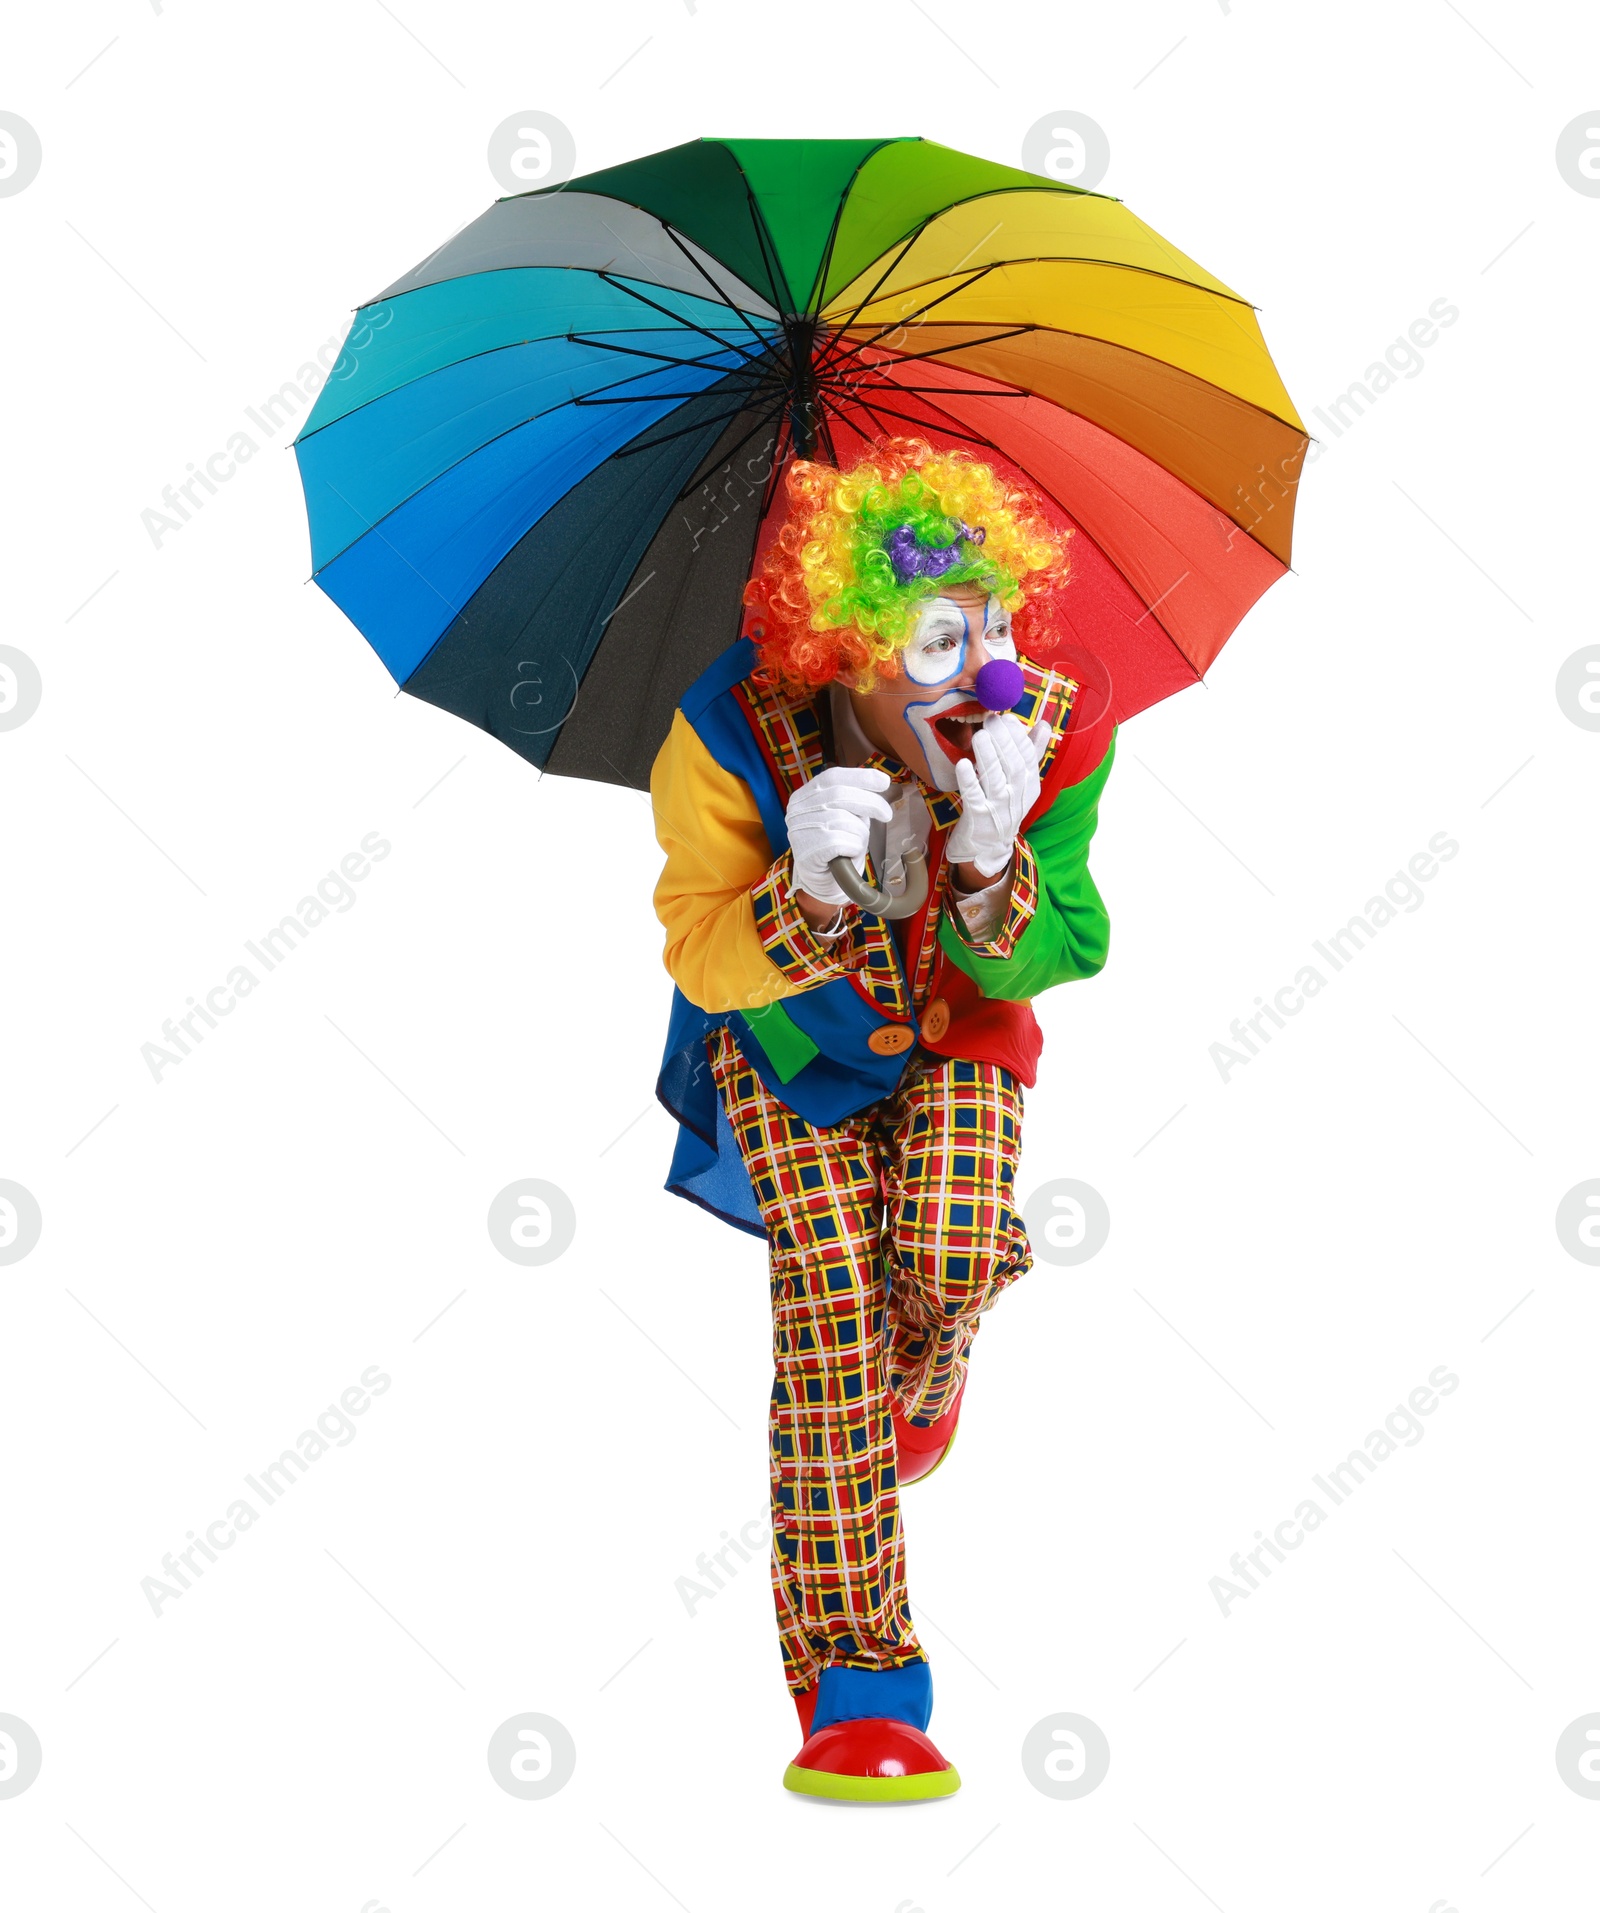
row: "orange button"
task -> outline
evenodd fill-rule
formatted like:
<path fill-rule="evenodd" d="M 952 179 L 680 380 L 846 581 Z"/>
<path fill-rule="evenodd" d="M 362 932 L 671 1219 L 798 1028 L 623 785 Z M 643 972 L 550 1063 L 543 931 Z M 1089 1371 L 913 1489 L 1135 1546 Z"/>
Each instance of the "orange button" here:
<path fill-rule="evenodd" d="M 945 1035 L 950 1025 L 950 1012 L 948 1004 L 943 998 L 935 998 L 928 1006 L 921 1023 L 921 1036 L 930 1044 L 939 1042 Z"/>
<path fill-rule="evenodd" d="M 868 1038 L 868 1046 L 874 1053 L 885 1056 L 898 1055 L 910 1048 L 915 1041 L 915 1032 L 907 1025 L 891 1022 L 876 1029 Z"/>

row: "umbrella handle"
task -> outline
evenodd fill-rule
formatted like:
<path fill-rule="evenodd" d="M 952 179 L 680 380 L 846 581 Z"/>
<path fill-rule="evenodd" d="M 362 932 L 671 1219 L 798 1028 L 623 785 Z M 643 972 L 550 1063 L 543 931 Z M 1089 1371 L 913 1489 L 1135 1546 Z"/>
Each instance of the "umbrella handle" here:
<path fill-rule="evenodd" d="M 868 882 L 848 857 L 830 857 L 829 874 L 858 910 L 889 918 L 899 918 L 920 911 L 928 899 L 928 864 L 921 850 L 914 846 L 905 851 L 905 889 L 896 892 L 885 886 L 880 890 Z M 875 822 L 867 839 L 867 850 L 876 869 L 882 870 L 888 827 Z"/>

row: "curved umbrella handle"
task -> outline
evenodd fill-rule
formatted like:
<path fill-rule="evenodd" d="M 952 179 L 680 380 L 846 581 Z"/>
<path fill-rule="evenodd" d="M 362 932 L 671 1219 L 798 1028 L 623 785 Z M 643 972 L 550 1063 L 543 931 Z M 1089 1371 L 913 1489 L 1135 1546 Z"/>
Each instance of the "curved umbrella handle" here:
<path fill-rule="evenodd" d="M 896 920 L 910 916 L 922 906 L 928 894 L 928 874 L 924 854 L 914 847 L 906 851 L 903 862 L 905 877 L 904 889 L 897 894 L 886 888 L 875 888 L 857 871 L 849 858 L 841 856 L 830 860 L 829 870 L 838 886 L 857 907 L 881 918 Z"/>

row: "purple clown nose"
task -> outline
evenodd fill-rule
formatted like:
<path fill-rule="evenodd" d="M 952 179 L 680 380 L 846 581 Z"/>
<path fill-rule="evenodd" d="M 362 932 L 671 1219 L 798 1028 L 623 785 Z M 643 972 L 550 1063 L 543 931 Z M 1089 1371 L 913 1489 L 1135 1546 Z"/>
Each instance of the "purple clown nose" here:
<path fill-rule="evenodd" d="M 1021 667 L 1013 660 L 996 658 L 987 662 L 977 673 L 973 688 L 977 699 L 988 710 L 997 712 L 1008 710 L 1020 700 L 1026 687 Z"/>

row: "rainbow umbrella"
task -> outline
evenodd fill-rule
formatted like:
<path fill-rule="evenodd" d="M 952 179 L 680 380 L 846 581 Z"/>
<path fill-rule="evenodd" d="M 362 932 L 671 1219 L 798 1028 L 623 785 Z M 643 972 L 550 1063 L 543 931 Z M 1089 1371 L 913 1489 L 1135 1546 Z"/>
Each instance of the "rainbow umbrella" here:
<path fill-rule="evenodd" d="M 743 586 L 782 505 L 781 471 L 797 455 L 848 465 L 868 441 L 896 432 L 972 449 L 1040 494 L 1072 536 L 1073 581 L 1062 602 L 1075 640 L 1105 664 L 1116 721 L 1201 678 L 1245 612 L 1288 565 L 1295 493 L 1307 437 L 1246 301 L 1110 198 L 914 138 L 883 140 L 700 140 L 544 190 L 504 199 L 362 308 L 297 443 L 317 583 L 358 627 L 403 689 L 478 724 L 544 770 L 642 787 L 682 690 L 744 629 Z"/>

